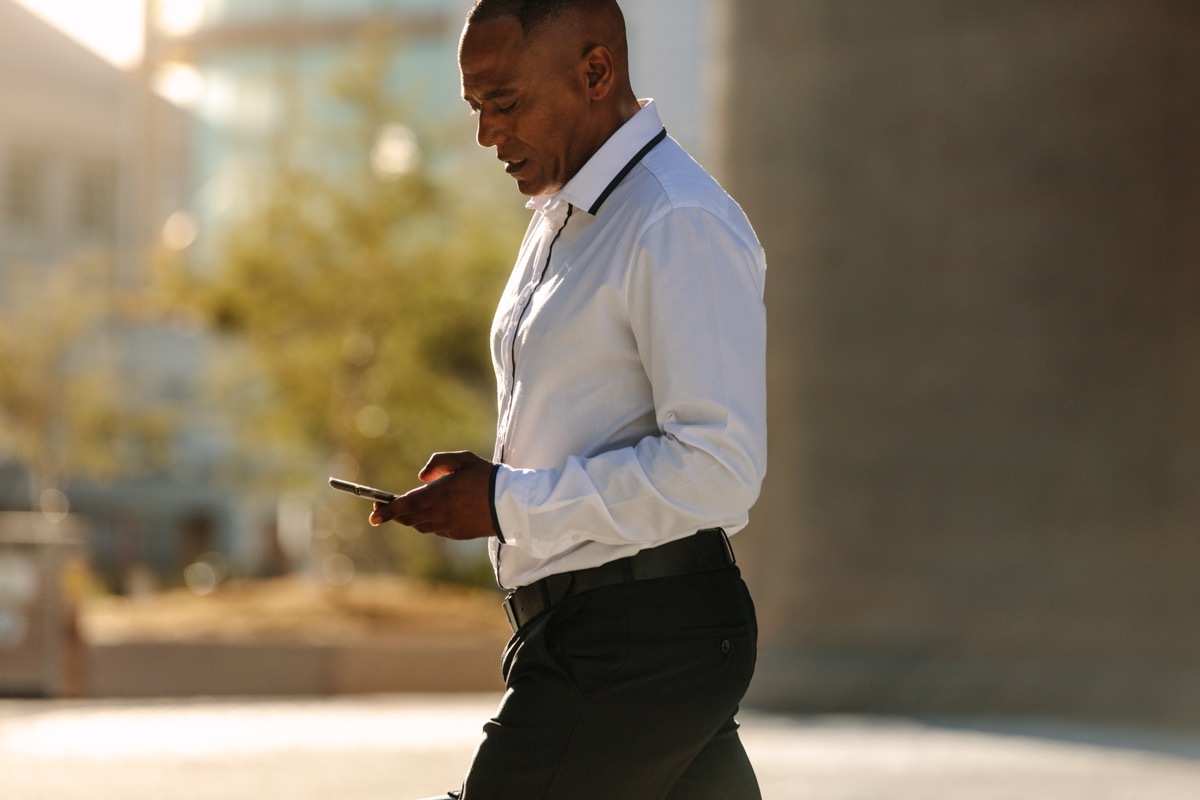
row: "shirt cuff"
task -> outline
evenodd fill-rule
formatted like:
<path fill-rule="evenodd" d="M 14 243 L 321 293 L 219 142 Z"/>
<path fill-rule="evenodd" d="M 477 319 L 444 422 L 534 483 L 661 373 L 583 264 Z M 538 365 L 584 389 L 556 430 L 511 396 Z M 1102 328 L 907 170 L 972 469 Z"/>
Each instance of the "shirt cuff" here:
<path fill-rule="evenodd" d="M 497 477 L 500 470 L 500 464 L 495 464 L 491 471 L 489 485 L 489 504 L 493 528 L 493 532 L 501 543 L 505 543 L 505 541 L 496 505 L 496 491 Z"/>
<path fill-rule="evenodd" d="M 529 528 L 529 511 L 532 495 L 538 483 L 540 472 L 533 470 L 520 469 L 501 464 L 494 474 L 495 485 L 492 493 L 494 514 L 494 526 L 503 533 L 502 543 L 524 550 L 533 557 L 539 557 L 540 549 L 536 547 Z"/>

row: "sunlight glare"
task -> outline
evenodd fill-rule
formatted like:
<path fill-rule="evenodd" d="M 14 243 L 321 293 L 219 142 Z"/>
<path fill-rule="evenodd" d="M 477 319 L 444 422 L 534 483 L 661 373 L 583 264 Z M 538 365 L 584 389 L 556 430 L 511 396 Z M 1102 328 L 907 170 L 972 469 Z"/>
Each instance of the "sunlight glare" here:
<path fill-rule="evenodd" d="M 203 74 L 195 65 L 174 61 L 161 64 L 154 73 L 152 84 L 156 93 L 178 106 L 185 108 L 193 108 L 198 106 L 205 97 L 205 83 Z"/>
<path fill-rule="evenodd" d="M 205 17 L 205 6 L 203 0 L 160 0 L 158 4 L 156 21 L 159 28 L 168 35 L 181 36 L 193 33 L 203 25 Z"/>
<path fill-rule="evenodd" d="M 281 702 L 264 702 L 243 706 L 221 704 L 171 707 L 104 705 L 75 708 L 53 708 L 0 723 L 0 749 L 30 758 L 95 760 L 105 762 L 173 757 L 204 759 L 226 758 L 292 750 L 326 753 L 349 751 L 381 751 L 452 745 L 468 746 L 476 740 L 478 712 L 470 708 L 444 709 L 422 703 L 418 698 L 303 706 Z"/>
<path fill-rule="evenodd" d="M 92 0 L 16 0 L 16 2 L 119 68 L 129 69 L 137 65 L 143 56 L 144 0 L 106 0 L 99 2 Z"/>

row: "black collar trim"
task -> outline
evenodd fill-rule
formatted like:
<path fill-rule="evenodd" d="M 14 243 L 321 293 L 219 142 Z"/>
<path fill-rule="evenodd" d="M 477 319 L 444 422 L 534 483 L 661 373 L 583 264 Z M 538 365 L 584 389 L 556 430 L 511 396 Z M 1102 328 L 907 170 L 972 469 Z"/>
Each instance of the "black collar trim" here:
<path fill-rule="evenodd" d="M 609 196 L 636 165 L 656 146 L 666 138 L 668 132 L 664 128 L 641 149 L 617 174 L 588 210 L 589 215 L 595 216 Z"/>

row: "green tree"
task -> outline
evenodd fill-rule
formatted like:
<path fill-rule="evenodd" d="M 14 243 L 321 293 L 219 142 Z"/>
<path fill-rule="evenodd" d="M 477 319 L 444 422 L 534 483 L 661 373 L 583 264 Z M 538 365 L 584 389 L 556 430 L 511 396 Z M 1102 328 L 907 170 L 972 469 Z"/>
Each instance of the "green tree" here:
<path fill-rule="evenodd" d="M 470 131 L 419 131 L 385 87 L 387 56 L 378 45 L 332 81 L 331 92 L 349 122 L 343 128 L 277 141 L 272 170 L 250 212 L 228 232 L 215 270 L 185 288 L 218 332 L 245 345 L 250 369 L 226 374 L 224 400 L 237 404 L 248 430 L 242 441 L 266 459 L 273 453 L 308 454 L 275 460 L 275 484 L 311 487 L 326 462 L 336 463 L 343 476 L 400 491 L 410 487 L 428 455 L 438 449 L 469 448 L 490 451 L 495 398 L 487 336 L 495 301 L 506 277 L 519 225 L 503 208 L 520 209 L 510 199 L 499 203 L 477 182 L 456 179 L 456 156 L 470 140 Z M 364 501 L 320 492 L 319 520 L 335 520 L 341 549 L 368 566 L 398 565 L 407 571 L 441 578 L 453 572 L 439 543 L 405 530 L 368 531 Z M 351 515 L 339 507 L 354 503 Z"/>

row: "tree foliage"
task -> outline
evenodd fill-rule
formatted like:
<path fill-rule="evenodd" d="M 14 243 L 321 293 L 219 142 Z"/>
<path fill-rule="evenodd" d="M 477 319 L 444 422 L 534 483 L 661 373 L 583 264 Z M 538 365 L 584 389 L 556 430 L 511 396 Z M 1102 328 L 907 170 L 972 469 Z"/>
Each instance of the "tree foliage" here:
<path fill-rule="evenodd" d="M 217 330 L 247 346 L 250 369 L 228 376 L 224 402 L 237 405 L 247 429 L 242 444 L 256 451 L 306 453 L 275 475 L 280 482 L 311 487 L 331 461 L 345 477 L 400 491 L 413 486 L 416 472 L 433 451 L 455 449 L 490 449 L 495 394 L 486 335 L 520 229 L 511 195 L 499 204 L 474 180 L 459 180 L 455 165 L 471 134 L 449 136 L 418 128 L 386 90 L 387 60 L 377 47 L 332 81 L 331 92 L 349 122 L 344 127 L 278 143 L 272 168 L 250 210 L 227 234 L 215 270 L 197 269 L 186 287 L 188 296 Z M 435 573 L 446 567 L 432 544 L 413 543 L 420 536 L 406 531 L 399 551 L 407 569 Z M 353 498 L 359 515 L 351 523 L 340 513 L 344 549 L 378 549 L 378 543 L 356 542 L 369 508 Z M 320 502 L 336 507 L 339 500 L 326 491 Z M 379 562 L 379 552 L 355 554 Z"/>

